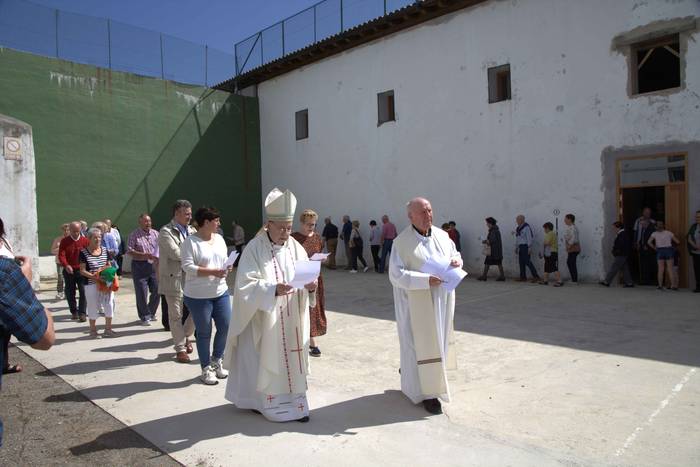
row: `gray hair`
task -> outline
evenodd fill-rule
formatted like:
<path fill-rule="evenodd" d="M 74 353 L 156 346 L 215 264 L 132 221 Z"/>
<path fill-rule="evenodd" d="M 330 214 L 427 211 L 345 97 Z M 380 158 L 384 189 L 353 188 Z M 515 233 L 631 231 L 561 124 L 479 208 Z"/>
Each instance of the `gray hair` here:
<path fill-rule="evenodd" d="M 106 223 L 99 221 L 95 221 L 91 226 L 91 228 L 95 228 L 100 230 L 103 234 L 106 232 L 107 228 L 107 224 L 104 224 Z"/>
<path fill-rule="evenodd" d="M 94 238 L 98 233 L 101 237 L 102 235 L 102 230 L 96 227 L 91 227 L 87 232 L 87 237 L 90 239 Z"/>
<path fill-rule="evenodd" d="M 188 200 L 180 199 L 176 201 L 175 202 L 173 206 L 173 214 L 177 211 L 182 208 L 192 208 L 191 204 Z"/>

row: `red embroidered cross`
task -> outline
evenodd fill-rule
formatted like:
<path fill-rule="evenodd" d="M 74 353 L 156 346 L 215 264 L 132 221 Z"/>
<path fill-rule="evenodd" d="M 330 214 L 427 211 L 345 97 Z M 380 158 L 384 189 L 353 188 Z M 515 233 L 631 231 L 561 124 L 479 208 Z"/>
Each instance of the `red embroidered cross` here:
<path fill-rule="evenodd" d="M 301 410 L 299 411 L 303 411 L 305 406 L 304 405 L 300 403 L 301 404 L 297 407 Z"/>
<path fill-rule="evenodd" d="M 268 394 L 267 399 L 270 404 L 272 401 L 273 399 L 274 401 L 275 397 L 271 395 L 269 395 Z"/>
<path fill-rule="evenodd" d="M 303 368 L 302 364 L 301 353 L 303 350 L 300 345 L 300 340 L 299 336 L 298 329 L 296 326 L 295 328 L 297 343 L 297 349 L 291 349 L 290 352 L 298 352 L 298 356 L 300 368 L 300 373 L 304 374 L 303 373 Z"/>

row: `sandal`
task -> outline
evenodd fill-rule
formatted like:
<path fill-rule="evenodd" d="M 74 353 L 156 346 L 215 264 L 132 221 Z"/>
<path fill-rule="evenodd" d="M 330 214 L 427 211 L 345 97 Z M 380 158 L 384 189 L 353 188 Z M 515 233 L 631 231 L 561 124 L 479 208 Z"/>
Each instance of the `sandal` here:
<path fill-rule="evenodd" d="M 13 365 L 10 365 L 3 369 L 2 374 L 10 374 L 22 372 L 23 369 L 21 365 L 17 364 Z"/>
<path fill-rule="evenodd" d="M 549 285 L 549 283 L 548 282 L 543 280 L 539 280 L 538 284 L 543 285 Z"/>
<path fill-rule="evenodd" d="M 562 287 L 563 285 L 563 283 L 561 282 L 556 282 L 552 285 L 555 287 Z"/>
<path fill-rule="evenodd" d="M 309 352 L 311 356 L 315 357 L 319 357 L 321 356 L 321 352 L 319 348 L 318 347 L 310 346 L 310 350 Z"/>

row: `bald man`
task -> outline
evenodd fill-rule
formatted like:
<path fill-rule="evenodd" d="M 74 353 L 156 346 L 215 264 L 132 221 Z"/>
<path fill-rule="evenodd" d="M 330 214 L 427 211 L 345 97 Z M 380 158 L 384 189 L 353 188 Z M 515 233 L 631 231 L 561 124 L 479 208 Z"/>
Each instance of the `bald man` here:
<path fill-rule="evenodd" d="M 401 387 L 404 394 L 415 404 L 421 403 L 430 414 L 442 414 L 440 399 L 446 402 L 450 400 L 446 371 L 450 369 L 456 369 L 453 322 L 455 301 L 455 293 L 442 287 L 440 278 L 421 271 L 428 259 L 448 259 L 451 267 L 461 268 L 463 263 L 454 243 L 446 232 L 433 226 L 432 206 L 426 198 L 415 198 L 406 205 L 411 225 L 402 231 L 394 241 L 390 259 L 389 276 L 393 286 L 396 318 L 400 343 L 401 375 Z"/>

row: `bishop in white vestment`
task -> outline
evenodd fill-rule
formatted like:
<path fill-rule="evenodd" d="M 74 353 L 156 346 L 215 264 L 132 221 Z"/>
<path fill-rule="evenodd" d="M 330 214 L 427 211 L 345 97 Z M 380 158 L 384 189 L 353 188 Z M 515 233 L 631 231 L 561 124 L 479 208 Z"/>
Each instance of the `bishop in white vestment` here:
<path fill-rule="evenodd" d="M 292 192 L 275 189 L 268 195 L 265 204 L 267 222 L 265 227 L 244 249 L 239 261 L 233 298 L 233 308 L 226 349 L 224 365 L 229 371 L 225 397 L 239 408 L 258 411 L 268 420 L 278 422 L 293 421 L 308 421 L 309 409 L 306 397 L 307 385 L 310 325 L 309 320 L 309 305 L 314 305 L 316 281 L 306 285 L 304 289 L 295 289 L 288 285 L 294 274 L 294 261 L 309 260 L 304 248 L 290 236 L 296 201 Z"/>
<path fill-rule="evenodd" d="M 394 241 L 390 261 L 389 276 L 393 286 L 396 318 L 400 343 L 401 387 L 404 394 L 415 404 L 422 403 L 427 411 L 433 414 L 443 413 L 439 399 L 449 403 L 450 397 L 446 370 L 456 368 L 456 358 L 454 350 L 454 331 L 453 324 L 455 300 L 455 293 L 440 286 L 442 280 L 421 270 L 427 259 L 438 257 L 448 258 L 452 267 L 462 267 L 462 259 L 453 242 L 445 231 L 432 225 L 432 207 L 427 199 L 417 198 L 408 203 L 408 216 L 412 224 L 401 232 Z"/>

